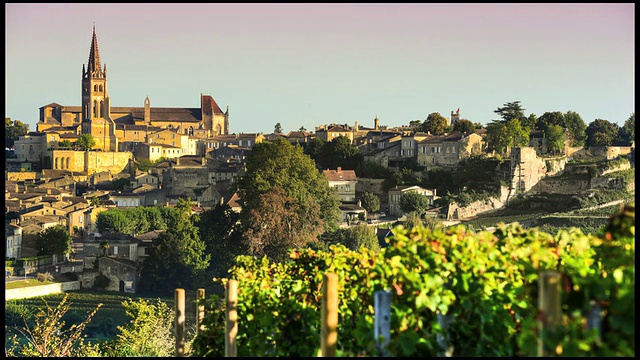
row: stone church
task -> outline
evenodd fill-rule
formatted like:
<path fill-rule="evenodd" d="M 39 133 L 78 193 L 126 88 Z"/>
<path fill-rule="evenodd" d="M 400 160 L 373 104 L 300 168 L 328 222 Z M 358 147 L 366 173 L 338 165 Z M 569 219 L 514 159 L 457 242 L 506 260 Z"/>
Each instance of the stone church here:
<path fill-rule="evenodd" d="M 96 33 L 94 25 L 89 55 L 88 64 L 82 68 L 82 106 L 65 106 L 53 103 L 41 107 L 37 131 L 42 132 L 56 132 L 60 134 L 91 134 L 96 142 L 94 149 L 105 151 L 120 151 L 118 143 L 145 141 L 148 134 L 164 129 L 172 129 L 178 133 L 204 139 L 216 136 L 229 134 L 229 108 L 224 113 L 211 96 L 201 94 L 200 108 L 180 108 L 152 107 L 149 98 L 145 98 L 143 107 L 112 107 L 108 91 L 107 67 L 101 65 Z"/>

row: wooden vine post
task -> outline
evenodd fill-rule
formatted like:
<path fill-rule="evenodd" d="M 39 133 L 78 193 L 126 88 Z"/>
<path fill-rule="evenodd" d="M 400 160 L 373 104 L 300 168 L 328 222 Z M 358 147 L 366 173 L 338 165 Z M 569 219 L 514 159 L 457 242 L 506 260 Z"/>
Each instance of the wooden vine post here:
<path fill-rule="evenodd" d="M 186 315 L 185 312 L 185 290 L 180 288 L 175 288 L 175 305 L 176 309 L 175 314 L 175 357 L 180 357 L 184 356 L 185 342 Z"/>
<path fill-rule="evenodd" d="M 225 357 L 237 357 L 237 348 L 236 339 L 238 331 L 237 317 L 238 319 L 237 310 L 237 289 L 238 287 L 237 280 L 230 279 L 227 284 L 225 298 L 226 296 L 226 320 L 225 343 Z"/>
<path fill-rule="evenodd" d="M 337 341 L 338 309 L 338 278 L 337 274 L 331 273 L 327 273 L 323 275 L 323 290 L 321 308 L 321 320 L 322 324 L 321 335 L 321 356 L 326 357 L 336 357 Z"/>
<path fill-rule="evenodd" d="M 198 290 L 197 288 L 196 305 L 196 317 L 197 323 L 196 330 L 196 334 L 199 334 L 203 329 L 203 325 L 202 325 L 204 318 L 205 313 L 205 309 L 204 304 L 200 304 L 201 301 L 204 301 L 205 295 L 205 289 L 201 288 L 199 288 Z"/>
<path fill-rule="evenodd" d="M 556 271 L 544 271 L 539 275 L 538 308 L 539 317 L 538 320 L 538 347 L 537 356 L 555 356 L 555 354 L 549 352 L 544 343 L 547 336 L 553 334 L 557 329 L 560 324 L 562 314 L 561 303 L 561 289 L 562 277 L 560 273 Z"/>

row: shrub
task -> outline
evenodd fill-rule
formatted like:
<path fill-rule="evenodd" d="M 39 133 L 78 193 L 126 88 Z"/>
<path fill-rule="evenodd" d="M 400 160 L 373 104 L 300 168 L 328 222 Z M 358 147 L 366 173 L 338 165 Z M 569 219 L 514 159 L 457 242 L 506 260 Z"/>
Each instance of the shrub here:
<path fill-rule="evenodd" d="M 47 273 L 39 273 L 36 275 L 36 279 L 40 282 L 52 281 L 54 277 L 53 276 L 50 272 L 45 272 Z"/>
<path fill-rule="evenodd" d="M 96 278 L 94 282 L 94 288 L 101 290 L 102 290 L 108 287 L 111 281 L 108 277 L 102 274 L 101 274 L 96 277 Z"/>

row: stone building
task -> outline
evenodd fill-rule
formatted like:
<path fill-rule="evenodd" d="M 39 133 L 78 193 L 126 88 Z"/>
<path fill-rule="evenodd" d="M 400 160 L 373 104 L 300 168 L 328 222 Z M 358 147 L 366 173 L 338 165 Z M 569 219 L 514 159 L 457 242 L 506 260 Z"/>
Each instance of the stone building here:
<path fill-rule="evenodd" d="M 40 108 L 40 118 L 36 128 L 40 132 L 47 132 L 55 128 L 63 128 L 75 133 L 91 134 L 96 141 L 95 148 L 104 151 L 119 151 L 119 142 L 131 142 L 142 141 L 149 133 L 158 129 L 172 129 L 183 135 L 206 137 L 229 134 L 229 109 L 223 112 L 211 95 L 200 95 L 200 108 L 178 108 L 152 107 L 149 97 L 145 98 L 141 107 L 112 107 L 108 90 L 107 67 L 102 65 L 94 25 L 87 66 L 83 65 L 81 87 L 81 106 L 65 106 L 55 103 L 51 103 Z"/>

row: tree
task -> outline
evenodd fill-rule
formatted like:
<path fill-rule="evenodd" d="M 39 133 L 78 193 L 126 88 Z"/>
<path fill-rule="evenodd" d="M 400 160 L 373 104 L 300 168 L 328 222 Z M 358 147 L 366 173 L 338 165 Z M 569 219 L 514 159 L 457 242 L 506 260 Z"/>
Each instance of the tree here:
<path fill-rule="evenodd" d="M 62 225 L 56 225 L 47 228 L 37 234 L 36 243 L 37 251 L 38 255 L 44 255 L 63 254 L 68 255 L 71 251 L 71 244 L 72 238 L 66 226 Z"/>
<path fill-rule="evenodd" d="M 520 119 L 519 119 L 521 123 L 522 128 L 527 130 L 529 133 L 533 130 L 535 130 L 537 121 L 537 117 L 534 113 L 530 113 L 529 117 L 524 117 Z"/>
<path fill-rule="evenodd" d="M 547 130 L 549 126 L 554 125 L 558 125 L 564 127 L 565 123 L 564 114 L 558 110 L 553 112 L 546 112 L 537 119 L 536 128 L 537 129 L 545 131 Z"/>
<path fill-rule="evenodd" d="M 549 151 L 555 153 L 559 153 L 564 149 L 565 137 L 564 129 L 559 125 L 551 125 L 546 129 L 547 144 Z"/>
<path fill-rule="evenodd" d="M 506 128 L 507 132 L 506 136 L 510 138 L 511 146 L 514 147 L 523 147 L 528 146 L 529 142 L 529 131 L 521 126 L 520 120 L 516 119 L 512 119 L 506 122 Z"/>
<path fill-rule="evenodd" d="M 28 133 L 29 129 L 29 125 L 24 123 L 19 120 L 12 121 L 11 118 L 5 118 L 5 148 L 13 148 L 15 141 L 19 139 L 19 137 L 24 135 Z"/>
<path fill-rule="evenodd" d="M 512 145 L 512 138 L 508 136 L 508 131 L 506 125 L 505 125 L 499 121 L 495 121 L 487 125 L 486 139 L 487 149 L 490 151 L 494 151 L 500 155 L 504 155 L 508 147 Z"/>
<path fill-rule="evenodd" d="M 419 214 L 423 214 L 429 207 L 429 203 L 427 197 L 415 191 L 408 191 L 403 193 L 400 199 L 400 206 L 401 210 L 405 213 L 416 212 Z"/>
<path fill-rule="evenodd" d="M 462 119 L 454 123 L 453 130 L 454 131 L 456 131 L 464 133 L 475 133 L 476 128 L 474 124 L 469 120 L 465 119 Z"/>
<path fill-rule="evenodd" d="M 577 112 L 571 111 L 567 111 L 564 115 L 564 122 L 561 126 L 567 129 L 569 133 L 570 142 L 571 146 L 577 147 L 580 146 L 584 146 L 587 137 L 586 134 L 586 130 L 587 126 L 583 120 Z"/>
<path fill-rule="evenodd" d="M 59 143 L 59 144 L 62 148 L 66 148 L 67 149 L 71 148 L 72 145 L 70 141 L 66 139 Z"/>
<path fill-rule="evenodd" d="M 68 300 L 69 294 L 65 294 L 60 303 L 53 309 L 43 297 L 44 306 L 39 308 L 32 327 L 25 319 L 23 328 L 15 327 L 9 330 L 8 339 L 12 343 L 5 352 L 5 356 L 50 357 L 81 357 L 98 355 L 98 350 L 96 346 L 84 343 L 83 332 L 97 311 L 103 306 L 100 302 L 94 310 L 87 314 L 86 320 L 66 328 L 63 318 L 72 304 Z M 17 333 L 12 333 L 12 329 L 20 333 L 26 342 L 18 340 Z"/>
<path fill-rule="evenodd" d="M 208 282 L 205 276 L 205 271 L 209 265 L 211 254 L 205 254 L 205 245 L 198 235 L 198 230 L 191 221 L 191 200 L 179 199 L 179 203 L 174 210 L 166 213 L 169 217 L 165 219 L 167 226 L 167 230 L 159 235 L 153 242 L 149 250 L 149 257 L 142 263 L 140 286 L 142 291 L 157 293 L 171 293 L 176 288 L 183 288 L 187 290 L 194 290 Z"/>
<path fill-rule="evenodd" d="M 629 118 L 625 121 L 624 125 L 619 129 L 619 135 L 618 137 L 620 142 L 624 144 L 628 144 L 632 143 L 635 139 L 635 113 L 632 113 Z"/>
<path fill-rule="evenodd" d="M 95 140 L 91 134 L 82 134 L 76 141 L 76 146 L 81 150 L 87 151 L 92 149 L 95 145 Z"/>
<path fill-rule="evenodd" d="M 170 357 L 174 355 L 175 349 L 175 336 L 172 330 L 176 312 L 164 302 L 160 300 L 153 302 L 142 298 L 135 301 L 130 298 L 122 302 L 126 314 L 131 320 L 124 325 L 117 327 L 118 333 L 114 339 L 107 341 L 103 347 L 104 355 L 110 357 Z"/>
<path fill-rule="evenodd" d="M 126 210 L 116 208 L 101 212 L 97 215 L 96 226 L 99 233 L 123 233 L 130 234 L 133 230 L 135 226 L 131 217 L 127 215 Z"/>
<path fill-rule="evenodd" d="M 369 213 L 375 213 L 379 211 L 380 209 L 380 199 L 376 194 L 366 191 L 362 194 L 361 201 L 362 207 Z"/>
<path fill-rule="evenodd" d="M 136 166 L 139 171 L 147 172 L 148 170 L 154 166 L 155 162 L 148 159 L 141 158 L 143 159 L 136 160 L 135 163 Z"/>
<path fill-rule="evenodd" d="M 446 119 L 437 112 L 435 112 L 428 115 L 427 119 L 423 122 L 421 130 L 423 132 L 429 132 L 433 135 L 441 135 L 449 131 L 449 126 Z"/>
<path fill-rule="evenodd" d="M 248 211 L 244 238 L 250 254 L 257 257 L 267 257 L 272 260 L 278 262 L 284 261 L 290 249 L 304 248 L 317 241 L 317 237 L 323 232 L 323 225 L 319 215 L 320 207 L 310 196 L 306 201 L 308 205 L 302 209 L 294 198 L 290 197 L 282 187 L 277 186 L 258 196 L 259 204 Z"/>
<path fill-rule="evenodd" d="M 282 128 L 281 124 L 278 121 L 274 127 L 274 133 L 277 134 L 282 134 L 283 131 Z"/>
<path fill-rule="evenodd" d="M 339 229 L 342 231 L 342 242 L 348 249 L 355 251 L 359 251 L 361 247 L 363 247 L 374 251 L 379 249 L 379 242 L 374 228 L 366 225 L 365 223 L 343 229 Z"/>
<path fill-rule="evenodd" d="M 521 105 L 519 101 L 512 101 L 514 102 L 504 103 L 503 107 L 499 107 L 493 112 L 499 114 L 505 124 L 512 119 L 521 119 L 525 118 L 524 109 Z"/>
<path fill-rule="evenodd" d="M 596 119 L 589 124 L 586 130 L 587 139 L 586 146 L 610 146 L 618 135 L 618 126 L 614 123 L 612 123 L 607 120 L 600 119 Z"/>
<path fill-rule="evenodd" d="M 320 152 L 320 156 L 316 158 L 316 163 L 323 169 L 336 169 L 340 167 L 343 169 L 353 170 L 363 162 L 363 158 L 358 147 L 351 142 L 346 136 L 339 136 L 326 143 L 325 143 Z"/>
<path fill-rule="evenodd" d="M 302 125 L 299 129 L 299 131 L 304 132 L 306 131 L 306 128 L 303 126 Z"/>
<path fill-rule="evenodd" d="M 304 154 L 299 146 L 294 146 L 285 139 L 277 139 L 272 142 L 263 142 L 255 144 L 247 158 L 245 173 L 237 182 L 239 196 L 242 202 L 241 222 L 246 225 L 251 210 L 260 206 L 260 195 L 267 193 L 277 187 L 281 187 L 289 197 L 294 200 L 296 212 L 304 216 L 307 222 L 311 224 L 317 223 L 319 219 L 314 217 L 314 209 L 319 205 L 319 218 L 323 222 L 325 230 L 337 227 L 340 212 L 339 207 L 340 201 L 334 190 L 330 188 L 326 176 L 317 170 L 314 162 L 309 156 Z"/>
<path fill-rule="evenodd" d="M 323 140 L 318 138 L 314 137 L 307 143 L 304 149 L 304 154 L 308 155 L 310 158 L 317 162 L 317 160 L 321 155 L 322 148 L 324 147 L 325 143 Z"/>
<path fill-rule="evenodd" d="M 106 256 L 110 247 L 110 245 L 108 241 L 106 240 L 102 240 L 101 242 L 100 240 L 99 247 L 100 250 L 103 254 L 103 256 Z"/>
<path fill-rule="evenodd" d="M 224 205 L 217 205 L 213 209 L 207 210 L 200 214 L 200 219 L 195 223 L 199 230 L 200 238 L 205 244 L 207 254 L 211 254 L 210 269 L 213 277 L 223 278 L 227 277 L 229 268 L 234 264 L 236 256 L 243 254 L 247 254 L 242 245 L 242 235 L 241 230 L 238 226 L 239 215 L 226 204 Z"/>
<path fill-rule="evenodd" d="M 422 121 L 420 120 L 411 120 L 409 123 L 409 127 L 411 128 L 413 133 L 421 131 L 422 123 Z"/>

